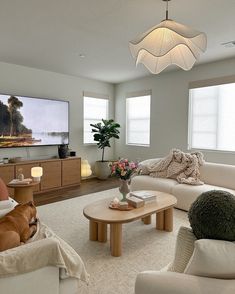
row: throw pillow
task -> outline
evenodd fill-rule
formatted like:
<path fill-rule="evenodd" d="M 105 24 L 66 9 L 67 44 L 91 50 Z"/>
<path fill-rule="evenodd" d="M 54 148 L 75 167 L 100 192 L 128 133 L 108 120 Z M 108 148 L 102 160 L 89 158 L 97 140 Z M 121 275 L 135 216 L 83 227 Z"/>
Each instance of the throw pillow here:
<path fill-rule="evenodd" d="M 217 240 L 202 239 L 195 242 L 195 248 L 192 256 L 184 272 L 184 273 L 198 276 L 214 278 L 223 279 L 235 279 L 235 243 L 227 241 Z"/>
<path fill-rule="evenodd" d="M 161 158 L 156 158 L 152 159 L 149 159 L 139 162 L 138 166 L 138 170 L 140 170 L 140 174 L 143 175 L 149 175 L 150 171 L 149 173 L 149 167 L 154 164 L 155 164 L 161 160 Z"/>
<path fill-rule="evenodd" d="M 214 239 L 231 241 L 235 241 L 235 196 L 228 192 L 220 190 L 213 190 L 202 193 L 194 202 L 191 206 L 188 215 L 190 224 L 195 235 L 199 239 Z"/>
<path fill-rule="evenodd" d="M 194 243 L 196 239 L 191 229 L 186 227 L 180 227 L 177 237 L 175 250 L 175 254 L 174 259 L 171 265 L 169 266 L 168 271 L 183 273 L 193 253 L 194 249 Z"/>
<path fill-rule="evenodd" d="M 14 200 L 10 198 L 7 200 L 0 201 L 0 218 L 4 216 L 9 212 L 14 209 L 14 208 L 18 203 Z"/>
<path fill-rule="evenodd" d="M 9 196 L 9 194 L 6 186 L 2 179 L 0 177 L 0 201 L 4 200 L 8 200 Z"/>

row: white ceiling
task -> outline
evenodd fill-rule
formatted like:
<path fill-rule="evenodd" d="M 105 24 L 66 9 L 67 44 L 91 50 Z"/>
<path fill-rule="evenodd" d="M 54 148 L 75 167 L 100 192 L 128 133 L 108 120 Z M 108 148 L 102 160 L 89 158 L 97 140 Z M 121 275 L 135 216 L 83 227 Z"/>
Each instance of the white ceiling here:
<path fill-rule="evenodd" d="M 129 52 L 128 41 L 160 22 L 165 17 L 165 3 L 160 0 L 0 0 L 0 61 L 32 67 L 77 76 L 81 76 L 113 83 L 118 83 L 150 74 L 141 64 L 136 68 L 135 63 Z M 206 33 L 208 37 L 208 49 L 199 62 L 208 62 L 235 56 L 235 48 L 224 48 L 220 43 L 235 40 L 235 0 L 172 0 L 169 4 L 169 17 L 184 24 Z M 86 58 L 81 58 L 79 54 L 84 54 Z"/>

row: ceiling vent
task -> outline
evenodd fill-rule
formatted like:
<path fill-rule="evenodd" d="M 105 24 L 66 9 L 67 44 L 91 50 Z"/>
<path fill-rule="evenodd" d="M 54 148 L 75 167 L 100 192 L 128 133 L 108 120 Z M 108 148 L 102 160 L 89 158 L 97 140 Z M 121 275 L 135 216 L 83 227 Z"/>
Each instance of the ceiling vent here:
<path fill-rule="evenodd" d="M 230 41 L 228 42 L 222 43 L 221 45 L 227 48 L 230 48 L 235 47 L 235 41 Z"/>

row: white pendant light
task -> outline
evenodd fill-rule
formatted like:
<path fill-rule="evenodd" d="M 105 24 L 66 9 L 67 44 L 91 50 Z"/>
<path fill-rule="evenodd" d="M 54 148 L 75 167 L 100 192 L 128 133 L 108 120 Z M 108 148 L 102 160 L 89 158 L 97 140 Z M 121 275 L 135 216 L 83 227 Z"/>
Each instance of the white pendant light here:
<path fill-rule="evenodd" d="M 200 58 L 200 53 L 205 52 L 207 44 L 207 38 L 205 33 L 200 32 L 186 26 L 178 23 L 168 18 L 168 0 L 161 0 L 167 2 L 166 17 L 160 24 L 150 29 L 145 33 L 139 36 L 135 39 L 129 42 L 129 45 L 132 56 L 136 59 L 136 65 L 140 63 L 144 64 L 151 73 L 157 74 L 164 70 L 167 67 L 174 64 L 185 70 L 190 70 L 196 61 Z"/>

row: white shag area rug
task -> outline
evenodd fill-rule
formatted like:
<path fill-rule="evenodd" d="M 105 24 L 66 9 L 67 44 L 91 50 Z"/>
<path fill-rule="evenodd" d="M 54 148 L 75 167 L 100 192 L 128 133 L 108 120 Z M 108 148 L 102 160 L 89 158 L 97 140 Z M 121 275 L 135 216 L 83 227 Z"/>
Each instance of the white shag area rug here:
<path fill-rule="evenodd" d="M 121 257 L 113 257 L 110 255 L 109 242 L 103 243 L 89 241 L 89 222 L 83 215 L 83 208 L 88 204 L 97 200 L 112 197 L 121 196 L 117 188 L 97 193 L 90 194 L 67 200 L 43 206 L 37 208 L 40 219 L 50 227 L 57 234 L 72 246 L 82 258 L 90 275 L 90 283 L 88 286 L 81 284 L 79 293 L 90 294 L 133 294 L 136 275 L 141 271 L 148 270 L 159 270 L 171 262 L 174 254 L 175 243 L 177 232 L 180 226 L 189 226 L 187 217 L 187 213 L 176 209 L 174 211 L 174 228 L 173 232 L 156 231 L 155 226 L 155 217 L 152 215 L 152 224 L 148 225 L 144 225 L 140 220 L 127 224 L 123 224 L 123 253 Z"/>

